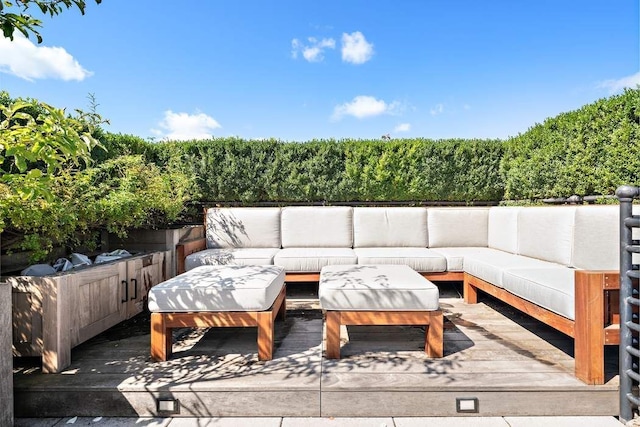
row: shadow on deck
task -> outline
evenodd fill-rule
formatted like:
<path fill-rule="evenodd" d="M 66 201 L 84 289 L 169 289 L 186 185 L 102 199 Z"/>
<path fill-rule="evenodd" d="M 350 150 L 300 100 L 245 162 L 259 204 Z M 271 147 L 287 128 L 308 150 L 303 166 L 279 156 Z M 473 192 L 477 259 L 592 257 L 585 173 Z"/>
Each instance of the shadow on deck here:
<path fill-rule="evenodd" d="M 290 291 L 287 320 L 276 323 L 274 359 L 266 362 L 258 362 L 255 328 L 235 328 L 174 331 L 174 356 L 167 362 L 151 362 L 149 356 L 149 314 L 142 314 L 107 331 L 72 350 L 72 365 L 61 374 L 40 374 L 39 359 L 16 359 L 14 371 L 16 417 L 109 416 L 143 416 L 170 415 L 158 411 L 157 399 L 179 400 L 179 416 L 322 416 L 326 417 L 393 416 L 618 415 L 617 348 L 607 348 L 607 383 L 602 386 L 588 386 L 573 377 L 573 340 L 537 321 L 487 296 L 477 305 L 464 305 L 455 285 L 441 284 L 441 305 L 446 315 L 443 359 L 429 359 L 423 352 L 424 331 L 418 327 L 398 326 L 342 327 L 342 360 L 327 360 L 322 355 L 322 315 L 313 292 L 303 286 Z M 479 414 L 456 413 L 456 398 L 478 398 Z"/>

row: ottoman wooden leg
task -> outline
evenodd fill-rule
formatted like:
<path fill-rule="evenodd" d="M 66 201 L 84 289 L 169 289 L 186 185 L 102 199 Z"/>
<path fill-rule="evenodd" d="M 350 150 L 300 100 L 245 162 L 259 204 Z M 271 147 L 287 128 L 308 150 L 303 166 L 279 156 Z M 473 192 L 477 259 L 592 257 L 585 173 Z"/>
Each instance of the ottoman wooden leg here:
<path fill-rule="evenodd" d="M 329 359 L 340 359 L 340 333 L 341 313 L 338 311 L 326 311 L 326 357 Z"/>
<path fill-rule="evenodd" d="M 425 339 L 425 351 L 428 357 L 437 358 L 443 357 L 443 316 L 442 311 L 433 311 L 429 318 L 429 323 L 426 328 Z"/>
<path fill-rule="evenodd" d="M 260 361 L 271 360 L 273 355 L 274 331 L 274 315 L 272 311 L 257 312 L 258 334 L 258 357 Z"/>
<path fill-rule="evenodd" d="M 151 358 L 156 361 L 166 361 L 171 356 L 172 350 L 172 329 L 166 327 L 166 314 L 162 313 L 151 313 Z"/>
<path fill-rule="evenodd" d="M 277 314 L 277 318 L 284 320 L 286 319 L 286 288 L 283 288 L 283 299 Z"/>

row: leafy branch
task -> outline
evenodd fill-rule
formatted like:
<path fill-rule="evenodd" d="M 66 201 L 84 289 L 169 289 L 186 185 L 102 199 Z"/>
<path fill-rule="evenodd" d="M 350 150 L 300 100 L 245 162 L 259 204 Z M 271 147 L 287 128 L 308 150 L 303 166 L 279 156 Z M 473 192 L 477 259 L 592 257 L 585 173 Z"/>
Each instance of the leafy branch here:
<path fill-rule="evenodd" d="M 37 28 L 42 28 L 42 21 L 33 17 L 28 11 L 31 6 L 37 7 L 44 14 L 52 17 L 63 12 L 63 10 L 75 7 L 84 15 L 86 7 L 86 0 L 0 0 L 0 27 L 4 37 L 13 41 L 15 29 L 28 38 L 30 33 L 34 35 L 40 44 L 43 40 Z M 94 0 L 99 5 L 103 0 Z M 20 8 L 23 10 L 15 11 Z M 14 14 L 12 11 L 18 12 Z"/>

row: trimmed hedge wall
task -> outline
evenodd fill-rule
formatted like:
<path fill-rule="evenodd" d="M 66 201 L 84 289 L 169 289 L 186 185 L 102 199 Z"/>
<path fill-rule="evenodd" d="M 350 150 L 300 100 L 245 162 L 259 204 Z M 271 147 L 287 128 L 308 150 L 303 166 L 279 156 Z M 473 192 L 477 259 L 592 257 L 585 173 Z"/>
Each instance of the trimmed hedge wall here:
<path fill-rule="evenodd" d="M 388 141 L 364 140 L 316 140 L 305 143 L 280 142 L 275 140 L 263 141 L 249 141 L 238 139 L 215 139 L 199 141 L 159 143 L 155 145 L 157 162 L 178 161 L 186 172 L 195 176 L 201 201 L 238 202 L 249 204 L 263 202 L 330 202 L 387 201 L 498 201 L 502 199 L 503 187 L 499 172 L 500 161 L 503 151 L 502 142 L 497 140 L 446 140 L 408 139 Z"/>
<path fill-rule="evenodd" d="M 598 194 L 605 195 L 614 194 L 617 187 L 625 184 L 640 185 L 640 89 L 626 91 L 622 94 L 598 101 L 571 112 L 561 114 L 531 128 L 526 132 L 505 142 L 505 151 L 500 172 L 505 179 L 505 199 L 536 199 L 550 197 L 564 197 L 576 194 L 581 196 Z"/>
<path fill-rule="evenodd" d="M 171 164 L 195 178 L 194 200 L 205 202 L 237 202 L 245 204 L 259 203 L 316 202 L 480 202 L 510 200 L 537 200 L 556 197 L 614 194 L 617 187 L 624 184 L 640 185 L 640 88 L 624 92 L 550 119 L 509 140 L 461 140 L 398 139 L 390 141 L 370 140 L 316 140 L 308 142 L 252 141 L 231 138 L 193 141 L 152 143 L 135 136 L 106 134 L 101 138 L 109 153 L 97 151 L 95 157 L 99 161 L 125 154 L 140 154 L 160 166 Z"/>

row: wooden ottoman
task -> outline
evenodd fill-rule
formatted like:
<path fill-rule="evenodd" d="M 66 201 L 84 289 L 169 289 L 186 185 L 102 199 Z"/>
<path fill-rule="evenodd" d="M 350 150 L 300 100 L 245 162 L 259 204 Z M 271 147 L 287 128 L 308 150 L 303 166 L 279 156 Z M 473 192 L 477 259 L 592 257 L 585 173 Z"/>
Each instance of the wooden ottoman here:
<path fill-rule="evenodd" d="M 283 268 L 275 266 L 250 266 L 226 265 L 224 266 L 201 266 L 188 271 L 153 287 L 149 293 L 149 308 L 151 312 L 151 358 L 158 361 L 166 361 L 172 354 L 172 329 L 183 327 L 258 327 L 258 360 L 272 360 L 274 336 L 274 320 L 279 315 L 284 319 L 286 307 L 285 273 Z"/>
<path fill-rule="evenodd" d="M 323 267 L 320 274 L 319 293 L 320 305 L 326 312 L 326 358 L 333 359 L 340 359 L 340 325 L 426 325 L 425 352 L 430 357 L 443 357 L 443 315 L 439 307 L 439 291 L 435 285 L 406 265 L 335 265 Z"/>

